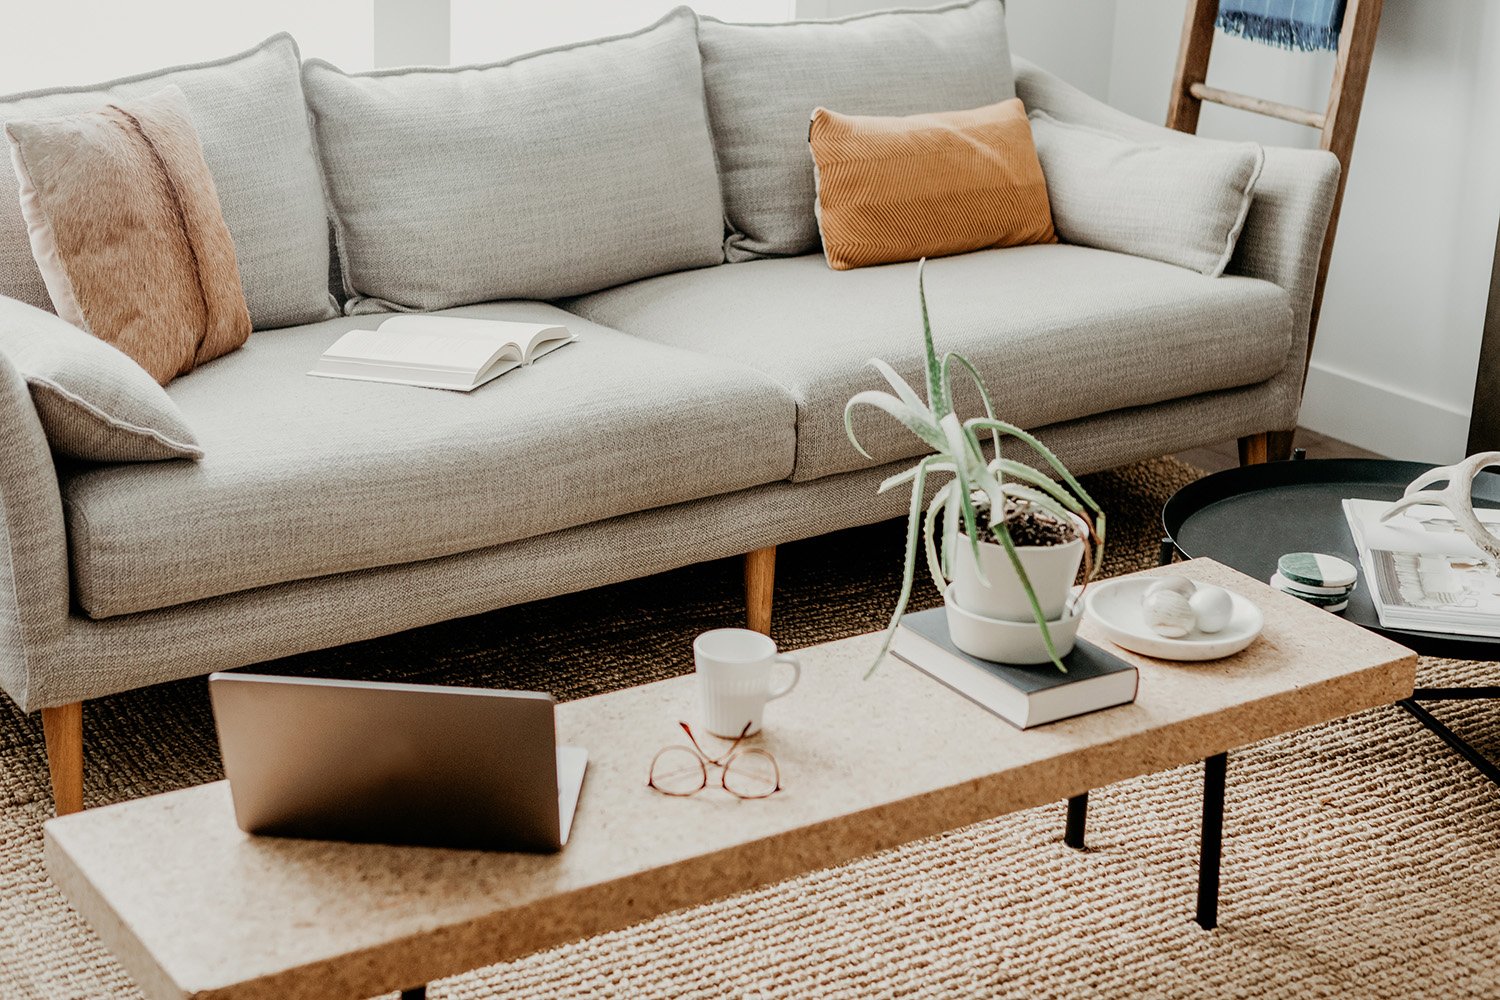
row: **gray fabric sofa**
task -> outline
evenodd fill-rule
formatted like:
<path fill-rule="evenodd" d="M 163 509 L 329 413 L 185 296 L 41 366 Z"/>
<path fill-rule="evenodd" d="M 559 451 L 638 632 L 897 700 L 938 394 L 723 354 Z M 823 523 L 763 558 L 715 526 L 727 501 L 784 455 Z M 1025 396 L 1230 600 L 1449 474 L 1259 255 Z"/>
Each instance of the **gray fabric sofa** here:
<path fill-rule="evenodd" d="M 916 440 L 874 420 L 858 427 L 876 459 L 865 461 L 844 437 L 843 404 L 856 391 L 880 386 L 865 361 L 877 355 L 912 377 L 921 365 L 914 264 L 832 272 L 817 252 L 725 263 L 722 249 L 707 266 L 658 274 L 549 301 L 474 302 L 445 312 L 566 323 L 581 342 L 469 395 L 305 377 L 314 359 L 343 332 L 370 322 L 350 315 L 256 331 L 245 347 L 174 382 L 167 390 L 202 443 L 203 460 L 89 465 L 55 458 L 18 368 L 0 354 L 0 688 L 24 710 L 44 709 L 60 809 L 79 803 L 78 707 L 84 700 L 634 578 L 701 561 L 750 553 L 763 584 L 776 544 L 899 515 L 904 501 L 874 487 L 918 452 Z M 927 289 L 938 344 L 974 359 L 1007 417 L 1038 432 L 1078 474 L 1203 444 L 1292 429 L 1300 403 L 1314 277 L 1338 170 L 1328 153 L 1270 148 L 1229 272 L 1220 279 L 1122 254 L 1064 244 L 993 250 L 928 262 Z M 1015 60 L 1014 89 L 1028 107 L 1157 143 L 1203 142 L 1123 116 L 1024 61 Z M 421 277 L 441 294 L 442 270 Z M 766 606 L 751 609 L 757 625 L 769 620 Z M 363 312 L 376 297 L 353 295 Z"/>

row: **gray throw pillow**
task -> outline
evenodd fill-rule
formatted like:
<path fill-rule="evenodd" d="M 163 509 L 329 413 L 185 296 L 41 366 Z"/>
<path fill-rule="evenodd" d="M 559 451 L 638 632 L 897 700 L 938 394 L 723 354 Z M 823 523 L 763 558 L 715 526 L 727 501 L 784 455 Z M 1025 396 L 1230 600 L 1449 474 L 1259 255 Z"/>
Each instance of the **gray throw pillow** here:
<path fill-rule="evenodd" d="M 0 295 L 0 351 L 25 379 L 52 451 L 69 457 L 104 462 L 131 462 L 179 458 L 200 459 L 204 453 L 176 405 L 146 371 L 119 350 L 46 311 Z"/>
<path fill-rule="evenodd" d="M 1210 141 L 1164 144 L 1143 143 L 1091 127 L 1062 122 L 1038 110 L 1030 114 L 1033 138 L 1042 167 L 1057 236 L 1066 242 L 1162 261 L 1216 277 L 1225 271 L 1243 226 L 1264 161 L 1264 151 L 1259 144 Z"/>
<path fill-rule="evenodd" d="M 765 24 L 731 24 L 702 16 L 699 33 L 705 87 L 724 190 L 725 213 L 730 231 L 724 244 L 730 262 L 811 253 L 819 248 L 812 161 L 808 152 L 808 120 L 819 106 L 847 115 L 903 116 L 920 113 L 967 110 L 993 104 L 1016 96 L 1002 3 L 997 0 L 973 0 L 967 3 L 925 9 L 879 12 L 833 21 L 806 21 Z"/>
<path fill-rule="evenodd" d="M 212 62 L 174 68 L 91 86 L 37 91 L 0 98 L 0 125 L 16 119 L 49 118 L 97 110 L 119 98 L 143 98 L 175 85 L 184 95 L 218 194 L 222 215 L 231 235 L 252 324 L 256 328 L 289 326 L 330 318 L 339 312 L 328 285 L 330 251 L 325 200 L 300 81 L 300 56 L 291 35 L 280 34 L 243 53 Z M 48 309 L 52 304 L 35 262 L 20 208 L 18 182 L 9 170 L 0 170 L 0 294 Z"/>
<path fill-rule="evenodd" d="M 550 299 L 592 291 L 656 274 L 722 263 L 723 210 L 704 100 L 694 14 L 682 7 L 643 31 L 475 67 L 410 68 L 349 75 L 318 59 L 307 62 L 303 74 L 338 230 L 341 267 L 352 313 L 391 308 L 429 310 L 500 299 Z"/>

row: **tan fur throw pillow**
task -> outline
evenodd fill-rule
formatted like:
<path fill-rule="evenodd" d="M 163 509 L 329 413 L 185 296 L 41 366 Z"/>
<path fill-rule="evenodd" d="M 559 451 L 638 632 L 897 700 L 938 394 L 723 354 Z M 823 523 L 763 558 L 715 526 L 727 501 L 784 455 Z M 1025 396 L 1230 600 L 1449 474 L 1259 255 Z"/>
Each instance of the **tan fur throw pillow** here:
<path fill-rule="evenodd" d="M 109 105 L 98 111 L 54 118 L 10 121 L 6 126 L 33 252 L 59 316 L 125 352 L 162 385 L 200 364 L 239 348 L 252 330 L 231 237 L 221 213 L 217 193 L 181 91 L 172 86 L 149 97 Z"/>

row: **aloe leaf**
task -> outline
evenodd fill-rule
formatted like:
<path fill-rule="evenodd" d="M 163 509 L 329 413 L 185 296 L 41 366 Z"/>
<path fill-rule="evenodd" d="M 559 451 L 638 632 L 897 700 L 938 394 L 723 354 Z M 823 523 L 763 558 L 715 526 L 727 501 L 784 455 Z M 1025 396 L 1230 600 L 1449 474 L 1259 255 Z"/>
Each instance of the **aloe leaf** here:
<path fill-rule="evenodd" d="M 883 493 L 899 485 L 909 482 L 915 477 L 917 468 L 914 466 L 906 470 L 892 475 L 882 482 L 877 489 L 877 493 Z M 922 460 L 928 463 L 928 472 L 952 472 L 953 465 L 942 455 L 934 455 Z"/>
<path fill-rule="evenodd" d="M 886 380 L 900 399 L 915 411 L 936 422 L 930 409 L 913 387 L 886 362 L 878 358 L 873 358 L 867 363 L 876 369 Z"/>
<path fill-rule="evenodd" d="M 951 576 L 959 532 L 958 528 L 960 520 L 959 501 L 954 485 L 951 481 L 945 488 L 948 490 L 943 510 L 941 565 L 942 574 L 946 577 Z"/>
<path fill-rule="evenodd" d="M 844 415 L 846 434 L 859 452 L 866 458 L 873 458 L 857 439 L 852 422 L 852 412 L 857 405 L 867 405 L 886 412 L 936 450 L 946 450 L 946 438 L 936 425 L 923 413 L 917 413 L 892 394 L 875 390 L 867 390 L 855 394 L 846 405 Z"/>
<path fill-rule="evenodd" d="M 977 528 L 977 513 L 971 494 L 974 484 L 971 472 L 975 467 L 983 469 L 982 459 L 976 463 L 972 448 L 974 441 L 971 434 L 966 431 L 956 415 L 950 413 L 941 420 L 940 427 L 947 439 L 949 452 L 955 462 L 955 488 L 964 525 L 975 560 L 977 575 L 981 582 L 988 583 L 980 557 L 980 540 Z"/>
<path fill-rule="evenodd" d="M 987 586 L 988 580 L 986 572 L 980 558 L 980 539 L 977 527 L 978 520 L 970 489 L 963 481 L 962 477 L 957 477 L 963 521 L 975 562 L 976 576 L 981 583 Z"/>
<path fill-rule="evenodd" d="M 946 395 L 941 377 L 941 367 L 936 354 L 925 293 L 925 273 L 926 257 L 918 262 L 918 275 L 919 297 L 923 327 L 927 388 L 929 408 L 934 418 L 940 419 L 951 412 L 951 404 Z"/>
<path fill-rule="evenodd" d="M 929 572 L 940 594 L 946 592 L 947 578 L 943 570 L 934 535 L 938 513 L 946 503 L 952 490 L 951 481 L 938 490 L 927 508 L 924 526 L 925 549 Z"/>
<path fill-rule="evenodd" d="M 889 649 L 897 628 L 908 604 L 913 587 L 915 569 L 917 534 L 920 527 L 927 471 L 926 462 L 919 463 L 913 483 L 907 526 L 906 548 L 904 558 L 902 584 L 896 607 L 874 660 L 865 675 L 865 679 L 869 678 L 877 668 Z"/>
<path fill-rule="evenodd" d="M 942 379 L 950 400 L 954 397 L 950 365 L 955 362 L 962 366 L 970 375 L 980 394 L 986 417 L 994 419 L 995 413 L 991 397 L 976 367 L 965 357 L 955 352 L 947 352 L 942 359 Z M 995 451 L 996 460 L 1000 458 L 1000 432 L 991 431 Z"/>
<path fill-rule="evenodd" d="M 1073 512 L 1082 515 L 1086 510 L 1083 504 L 1054 480 L 1038 470 L 1019 462 L 1001 459 L 1000 465 L 1009 475 L 1044 491 Z"/>
<path fill-rule="evenodd" d="M 882 494 L 895 487 L 913 480 L 917 474 L 918 467 L 914 466 L 902 472 L 893 475 L 882 481 L 876 490 L 877 494 Z"/>

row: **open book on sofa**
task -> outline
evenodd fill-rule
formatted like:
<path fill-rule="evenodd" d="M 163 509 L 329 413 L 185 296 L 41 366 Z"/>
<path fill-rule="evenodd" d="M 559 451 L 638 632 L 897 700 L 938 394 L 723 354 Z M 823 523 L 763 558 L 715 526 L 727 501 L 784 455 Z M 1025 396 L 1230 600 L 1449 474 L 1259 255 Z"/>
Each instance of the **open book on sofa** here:
<path fill-rule="evenodd" d="M 308 375 L 382 382 L 468 391 L 577 339 L 565 326 L 412 314 L 388 318 L 373 330 L 351 330 L 328 348 Z"/>

